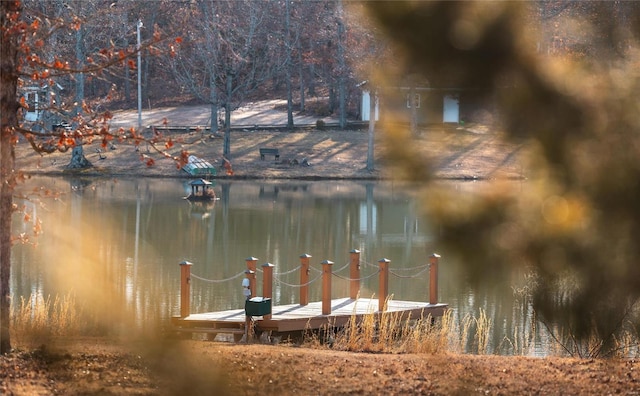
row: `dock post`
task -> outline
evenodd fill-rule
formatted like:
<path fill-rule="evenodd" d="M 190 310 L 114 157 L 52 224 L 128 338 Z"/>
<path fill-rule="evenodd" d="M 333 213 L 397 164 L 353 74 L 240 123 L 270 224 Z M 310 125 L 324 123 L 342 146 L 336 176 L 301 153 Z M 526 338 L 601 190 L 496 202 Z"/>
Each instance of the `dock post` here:
<path fill-rule="evenodd" d="M 389 266 L 390 260 L 385 258 L 378 260 L 379 266 L 379 312 L 385 312 L 385 306 L 388 295 L 388 284 Z"/>
<path fill-rule="evenodd" d="M 429 258 L 429 271 L 430 275 L 429 294 L 429 304 L 438 304 L 438 267 L 440 255 L 433 253 Z"/>
<path fill-rule="evenodd" d="M 309 278 L 310 266 L 309 261 L 312 256 L 308 254 L 304 254 L 300 256 L 300 266 L 301 264 L 300 273 L 300 291 L 299 302 L 301 306 L 305 306 L 309 304 Z"/>
<path fill-rule="evenodd" d="M 184 318 L 190 315 L 190 289 L 191 267 L 193 264 L 190 262 L 185 260 L 178 265 L 180 265 L 181 273 L 180 301 L 180 317 Z"/>
<path fill-rule="evenodd" d="M 332 268 L 333 262 L 326 260 L 321 263 L 322 265 L 322 315 L 327 315 L 331 314 L 331 288 L 332 272 Z"/>
<path fill-rule="evenodd" d="M 357 299 L 359 294 L 360 288 L 360 250 L 355 249 L 350 252 L 350 299 Z"/>
<path fill-rule="evenodd" d="M 249 275 L 250 283 L 250 291 L 251 293 L 250 298 L 252 298 L 256 296 L 256 277 L 255 275 L 258 258 L 252 257 L 245 258 L 247 269 L 254 272 L 253 273 L 250 277 Z"/>
<path fill-rule="evenodd" d="M 274 265 L 270 263 L 266 263 L 262 265 L 263 273 L 263 297 L 272 299 L 273 292 L 273 271 Z M 263 319 L 271 319 L 271 314 L 263 315 Z"/>

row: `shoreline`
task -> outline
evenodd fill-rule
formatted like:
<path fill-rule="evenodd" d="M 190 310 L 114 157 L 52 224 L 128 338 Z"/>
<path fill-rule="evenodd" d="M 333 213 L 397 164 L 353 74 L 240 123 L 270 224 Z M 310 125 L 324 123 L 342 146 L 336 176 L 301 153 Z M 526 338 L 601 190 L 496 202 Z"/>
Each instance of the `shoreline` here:
<path fill-rule="evenodd" d="M 91 177 L 130 177 L 197 178 L 178 168 L 176 159 L 181 157 L 184 151 L 210 162 L 216 168 L 217 174 L 206 178 L 225 180 L 362 180 L 378 181 L 405 179 L 401 171 L 394 168 L 386 159 L 386 148 L 388 144 L 379 133 L 374 144 L 374 171 L 366 170 L 368 150 L 368 131 L 311 130 L 302 132 L 244 131 L 231 131 L 231 162 L 233 175 L 227 175 L 222 165 L 223 138 L 204 135 L 199 132 L 174 133 L 167 136 L 175 144 L 166 152 L 171 158 L 165 158 L 149 149 L 145 150 L 126 143 L 113 145 L 111 150 L 102 148 L 97 142 L 84 148 L 85 156 L 92 164 L 91 168 L 72 170 L 65 169 L 71 158 L 70 152 L 40 155 L 34 152 L 30 145 L 21 141 L 16 147 L 16 170 L 29 175 Z M 415 150 L 426 167 L 430 167 L 434 179 L 459 181 L 522 180 L 527 178 L 521 157 L 525 148 L 524 144 L 503 142 L 497 134 L 487 132 L 477 133 L 473 129 L 458 127 L 446 129 L 438 128 L 424 130 L 416 139 Z M 260 147 L 277 147 L 281 154 L 279 161 L 270 158 L 261 160 L 258 152 Z M 300 165 L 304 162 L 310 166 Z"/>

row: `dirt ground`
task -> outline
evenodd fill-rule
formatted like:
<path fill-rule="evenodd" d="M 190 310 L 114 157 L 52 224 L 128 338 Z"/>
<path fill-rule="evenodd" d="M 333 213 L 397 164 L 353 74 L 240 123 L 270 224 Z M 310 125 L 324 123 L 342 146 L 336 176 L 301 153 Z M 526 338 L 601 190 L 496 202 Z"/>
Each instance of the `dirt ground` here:
<path fill-rule="evenodd" d="M 376 395 L 633 395 L 640 393 L 640 365 L 634 360 L 616 360 L 482 356 L 441 354 L 435 355 L 413 354 L 375 354 L 334 351 L 325 346 L 318 349 L 284 345 L 241 344 L 188 340 L 150 345 L 123 345 L 105 340 L 77 339 L 67 341 L 64 347 L 11 354 L 0 358 L 0 393 L 10 395 L 345 395 L 349 394 Z"/>

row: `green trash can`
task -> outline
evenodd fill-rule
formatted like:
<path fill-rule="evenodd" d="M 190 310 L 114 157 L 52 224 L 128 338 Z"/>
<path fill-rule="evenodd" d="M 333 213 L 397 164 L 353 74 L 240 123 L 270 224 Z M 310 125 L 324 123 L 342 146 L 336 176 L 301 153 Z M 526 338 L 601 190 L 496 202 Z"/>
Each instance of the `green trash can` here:
<path fill-rule="evenodd" d="M 262 316 L 271 314 L 272 307 L 271 304 L 271 298 L 255 297 L 250 299 L 245 302 L 245 312 L 247 316 Z"/>

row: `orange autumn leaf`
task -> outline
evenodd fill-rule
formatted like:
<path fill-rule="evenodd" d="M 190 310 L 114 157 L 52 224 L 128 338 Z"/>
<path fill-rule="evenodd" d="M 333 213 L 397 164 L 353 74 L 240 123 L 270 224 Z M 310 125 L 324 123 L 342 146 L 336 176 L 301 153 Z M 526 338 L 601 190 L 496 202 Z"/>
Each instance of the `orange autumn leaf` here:
<path fill-rule="evenodd" d="M 71 28 L 76 31 L 79 31 L 82 25 L 82 23 L 80 19 L 76 17 L 71 25 Z"/>
<path fill-rule="evenodd" d="M 38 219 L 35 224 L 33 228 L 33 231 L 35 235 L 40 235 L 42 232 L 42 224 L 40 220 Z"/>
<path fill-rule="evenodd" d="M 173 141 L 170 138 L 165 144 L 165 148 L 168 149 L 172 148 L 174 145 Z"/>

